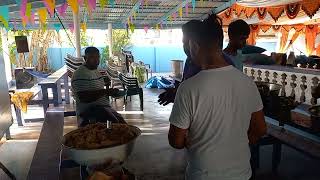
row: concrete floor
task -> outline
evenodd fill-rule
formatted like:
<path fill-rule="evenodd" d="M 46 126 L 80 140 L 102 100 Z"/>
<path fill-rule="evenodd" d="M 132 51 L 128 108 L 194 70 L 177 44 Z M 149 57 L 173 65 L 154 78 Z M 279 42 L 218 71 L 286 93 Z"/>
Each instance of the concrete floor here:
<path fill-rule="evenodd" d="M 144 99 L 145 107 L 143 112 L 139 111 L 139 104 L 138 97 L 133 97 L 131 102 L 127 102 L 126 111 L 123 111 L 123 103 L 120 99 L 113 103 L 114 107 L 122 114 L 129 123 L 138 126 L 142 131 L 142 135 L 138 138 L 133 152 L 126 162 L 124 166 L 136 175 L 138 180 L 176 180 L 183 179 L 186 161 L 185 157 L 184 150 L 176 150 L 168 146 L 167 135 L 169 124 L 168 119 L 171 111 L 172 105 L 164 107 L 157 104 L 157 97 L 161 90 L 154 90 L 145 89 Z M 257 174 L 257 180 L 320 180 L 320 172 L 318 169 L 320 161 L 311 159 L 287 147 L 283 147 L 282 160 L 279 169 L 279 173 L 275 175 L 271 173 L 271 147 L 266 146 L 261 149 L 261 166 Z M 25 128 L 12 128 L 13 139 L 36 139 L 41 129 L 41 123 L 27 123 Z M 61 171 L 61 179 L 79 179 L 79 168 L 65 169 Z M 76 121 L 74 117 L 65 118 L 65 133 L 70 131 L 76 128 Z M 3 173 L 0 173 L 0 180 L 5 179 Z M 26 159 L 21 164 L 26 164 Z M 2 159 L 2 150 L 0 156 Z M 25 157 L 27 160 L 30 157 Z M 24 148 L 22 145 L 20 148 Z"/>

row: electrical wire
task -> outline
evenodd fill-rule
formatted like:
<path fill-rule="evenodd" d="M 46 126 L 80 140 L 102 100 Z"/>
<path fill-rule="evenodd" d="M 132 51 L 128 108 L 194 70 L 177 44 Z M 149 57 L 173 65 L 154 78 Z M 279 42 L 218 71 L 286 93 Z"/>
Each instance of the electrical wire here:
<path fill-rule="evenodd" d="M 56 11 L 55 9 L 54 11 L 55 15 L 58 19 L 64 30 L 69 40 L 74 48 L 76 49 L 76 48 L 69 35 L 68 32 L 67 32 L 65 27 L 60 18 L 57 12 Z"/>

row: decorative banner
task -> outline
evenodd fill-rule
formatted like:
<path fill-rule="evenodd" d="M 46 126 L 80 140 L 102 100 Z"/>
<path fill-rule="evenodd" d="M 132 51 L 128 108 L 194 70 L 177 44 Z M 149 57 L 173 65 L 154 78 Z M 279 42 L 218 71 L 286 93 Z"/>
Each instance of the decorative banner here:
<path fill-rule="evenodd" d="M 47 16 L 47 12 L 46 8 L 40 8 L 39 10 L 38 8 L 38 13 L 39 19 L 42 24 L 45 24 L 46 22 Z"/>
<path fill-rule="evenodd" d="M 104 7 L 107 3 L 107 0 L 100 0 L 99 2 L 101 7 L 104 8 Z"/>
<path fill-rule="evenodd" d="M 73 12 L 78 13 L 79 9 L 78 3 L 77 0 L 67 0 L 67 1 L 71 8 Z"/>
<path fill-rule="evenodd" d="M 16 5 L 21 5 L 21 0 L 16 0 L 14 1 L 18 4 Z"/>
<path fill-rule="evenodd" d="M 83 2 L 83 0 L 76 0 L 78 1 L 78 5 L 81 6 L 82 6 Z"/>
<path fill-rule="evenodd" d="M 59 31 L 61 28 L 61 24 L 55 24 L 53 25 L 55 30 L 57 31 L 55 32 L 59 32 Z"/>
<path fill-rule="evenodd" d="M 26 16 L 24 16 L 20 19 L 22 19 L 22 24 L 24 28 L 25 28 L 28 21 L 28 17 Z"/>
<path fill-rule="evenodd" d="M 134 24 L 130 24 L 130 29 L 131 33 L 134 33 L 135 27 L 135 25 Z"/>
<path fill-rule="evenodd" d="M 148 26 L 144 26 L 144 30 L 146 34 L 147 33 L 149 29 L 149 27 Z"/>
<path fill-rule="evenodd" d="M 156 24 L 156 30 L 159 31 L 159 24 Z"/>
<path fill-rule="evenodd" d="M 136 15 L 137 15 L 135 11 L 134 10 L 133 15 L 133 16 L 136 21 Z"/>
<path fill-rule="evenodd" d="M 35 13 L 33 11 L 30 17 L 30 21 L 33 26 L 35 23 Z"/>
<path fill-rule="evenodd" d="M 72 34 L 74 31 L 74 24 L 72 23 L 71 22 L 68 26 Z"/>
<path fill-rule="evenodd" d="M 20 10 L 20 14 L 21 16 L 25 16 L 26 12 L 27 0 L 22 0 Z"/>
<path fill-rule="evenodd" d="M 170 22 L 171 24 L 172 22 L 172 18 L 171 14 L 168 18 Z"/>
<path fill-rule="evenodd" d="M 16 18 L 15 20 L 14 18 L 13 27 L 15 31 L 17 28 Z"/>
<path fill-rule="evenodd" d="M 174 21 L 176 21 L 176 20 L 177 15 L 175 11 L 172 15 Z"/>
<path fill-rule="evenodd" d="M 181 19 L 183 16 L 183 10 L 181 6 L 179 9 L 179 15 Z"/>
<path fill-rule="evenodd" d="M 115 5 L 115 1 L 113 0 L 109 0 L 111 6 L 113 9 Z"/>
<path fill-rule="evenodd" d="M 130 16 L 130 21 L 133 22 L 133 18 L 134 17 Z"/>
<path fill-rule="evenodd" d="M 189 3 L 187 3 L 185 7 L 186 12 L 185 10 L 185 13 L 187 17 L 189 13 Z"/>
<path fill-rule="evenodd" d="M 96 0 L 87 0 L 89 11 L 90 12 L 94 11 L 96 8 Z"/>
<path fill-rule="evenodd" d="M 87 28 L 86 23 L 81 23 L 80 26 L 84 33 L 85 31 L 86 33 Z"/>
<path fill-rule="evenodd" d="M 163 23 L 160 23 L 160 28 L 163 29 Z"/>
<path fill-rule="evenodd" d="M 196 4 L 196 1 L 194 0 L 192 0 L 192 6 L 193 12 L 194 12 Z"/>
<path fill-rule="evenodd" d="M 131 23 L 129 16 L 127 21 L 128 23 L 129 26 Z"/>
<path fill-rule="evenodd" d="M 68 4 L 66 3 L 65 3 L 60 6 L 56 8 L 56 9 L 58 13 L 61 17 L 65 17 L 67 8 L 68 8 Z"/>
<path fill-rule="evenodd" d="M 9 10 L 8 6 L 0 6 L 0 20 L 7 29 L 9 26 Z"/>
<path fill-rule="evenodd" d="M 30 18 L 31 14 L 31 8 L 32 10 L 31 3 L 27 3 L 26 10 L 26 15 L 25 13 L 26 17 Z"/>
<path fill-rule="evenodd" d="M 51 17 L 55 16 L 54 15 L 55 4 L 55 0 L 43 0 L 44 2 L 44 4 L 48 10 L 48 12 L 49 12 Z"/>
<path fill-rule="evenodd" d="M 298 13 L 299 13 L 301 8 L 301 4 L 297 3 L 295 4 L 290 4 L 286 6 L 285 10 L 287 15 L 289 19 L 293 19 L 297 17 Z"/>

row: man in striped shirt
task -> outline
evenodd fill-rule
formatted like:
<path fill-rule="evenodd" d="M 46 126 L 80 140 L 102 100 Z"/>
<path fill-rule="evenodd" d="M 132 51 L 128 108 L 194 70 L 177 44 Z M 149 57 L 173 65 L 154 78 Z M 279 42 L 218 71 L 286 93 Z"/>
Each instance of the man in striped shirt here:
<path fill-rule="evenodd" d="M 120 91 L 117 89 L 113 89 L 105 88 L 105 83 L 104 78 L 101 74 L 97 69 L 100 62 L 100 55 L 99 50 L 95 47 L 88 47 L 85 51 L 85 64 L 80 66 L 73 74 L 71 83 L 73 92 L 75 96 L 76 102 L 76 110 L 77 116 L 79 116 L 85 121 L 80 122 L 80 126 L 84 126 L 85 124 L 89 123 L 88 120 L 95 119 L 96 122 L 105 122 L 107 120 L 114 122 L 126 123 L 125 122 L 121 115 L 111 108 L 109 101 L 109 96 L 114 96 Z"/>

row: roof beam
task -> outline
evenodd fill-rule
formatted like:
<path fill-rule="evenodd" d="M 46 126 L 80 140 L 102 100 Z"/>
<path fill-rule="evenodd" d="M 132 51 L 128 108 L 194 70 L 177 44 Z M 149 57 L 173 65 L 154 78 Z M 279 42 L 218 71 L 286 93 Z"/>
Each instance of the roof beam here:
<path fill-rule="evenodd" d="M 43 1 L 35 0 L 29 0 L 28 3 L 32 3 L 32 9 L 36 9 L 40 8 L 45 7 Z M 11 4 L 7 5 L 9 6 L 9 12 L 12 13 L 19 12 L 21 7 L 18 5 L 14 3 L 15 4 Z M 56 0 L 55 5 L 56 3 L 56 6 L 61 4 L 65 2 L 65 0 Z M 14 2 L 16 1 L 14 0 L 13 0 Z"/>
<path fill-rule="evenodd" d="M 133 15 L 136 10 L 138 9 L 141 4 L 143 0 L 138 0 L 131 10 L 130 10 L 128 14 L 127 13 L 121 21 L 122 23 L 126 23 L 128 18 Z"/>
<path fill-rule="evenodd" d="M 217 14 L 225 10 L 230 7 L 235 3 L 238 1 L 236 0 L 232 0 L 228 1 L 224 3 L 220 6 L 218 7 L 214 7 L 214 9 L 210 10 L 211 11 L 201 17 L 201 19 L 204 19 L 208 17 L 208 13 L 209 14 L 211 12 L 216 14 Z"/>
<path fill-rule="evenodd" d="M 155 22 L 155 24 L 158 24 L 165 20 L 174 13 L 178 11 L 181 7 L 183 7 L 188 3 L 192 2 L 192 0 L 186 0 L 182 2 L 168 12 Z"/>

